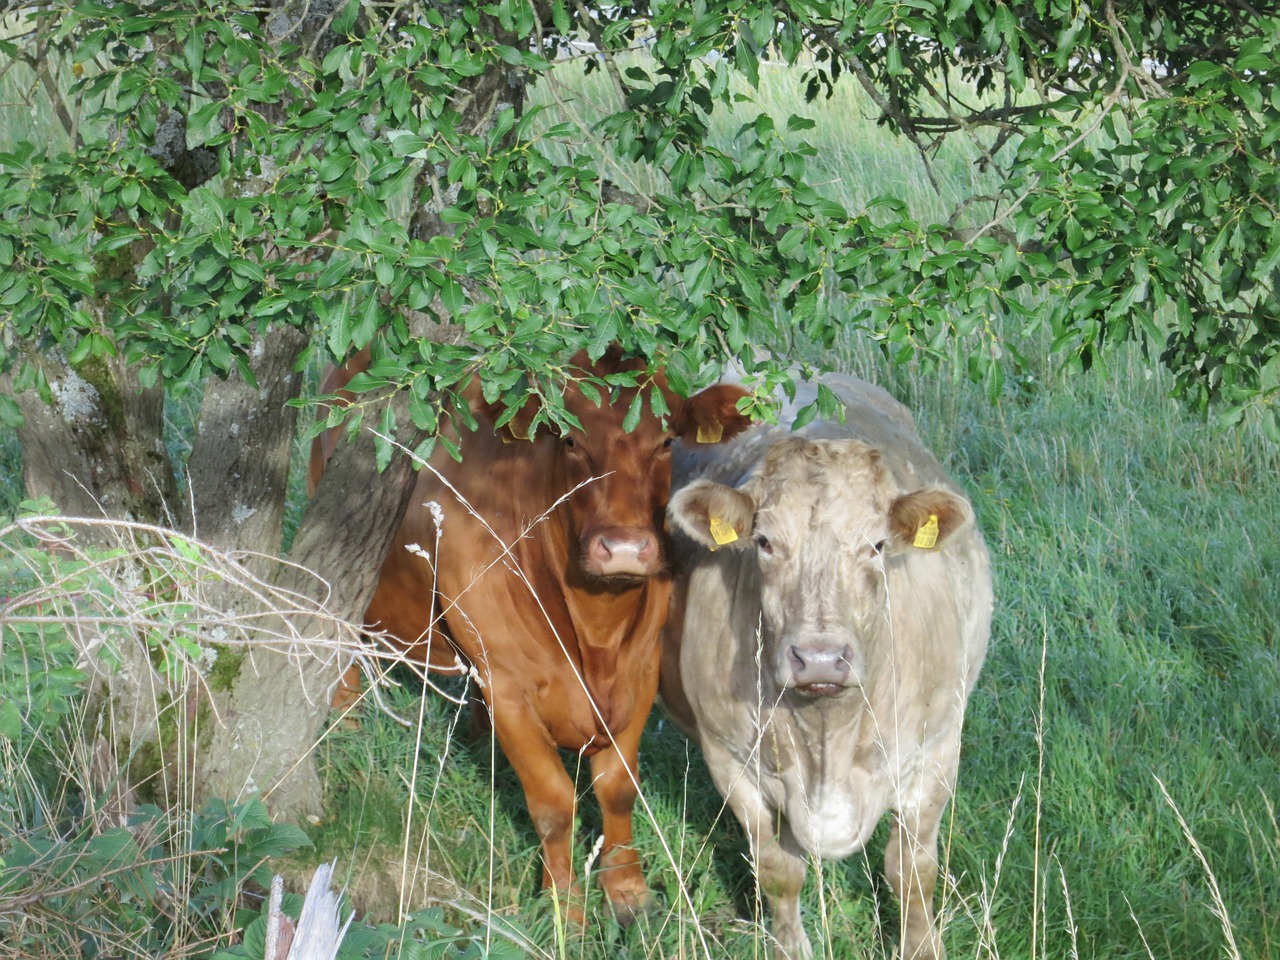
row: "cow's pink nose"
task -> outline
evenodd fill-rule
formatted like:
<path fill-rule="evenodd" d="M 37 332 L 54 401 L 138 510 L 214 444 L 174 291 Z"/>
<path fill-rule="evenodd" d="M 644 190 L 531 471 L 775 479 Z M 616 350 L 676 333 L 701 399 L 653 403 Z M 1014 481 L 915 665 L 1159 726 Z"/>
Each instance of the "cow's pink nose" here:
<path fill-rule="evenodd" d="M 597 576 L 628 576 L 637 577 L 651 575 L 658 553 L 656 538 L 650 533 L 604 532 L 591 538 L 587 558 L 587 567 L 589 572 Z"/>
<path fill-rule="evenodd" d="M 788 648 L 787 661 L 790 673 L 790 681 L 787 685 L 805 693 L 816 695 L 831 695 L 839 692 L 849 685 L 854 652 L 848 644 L 824 646 L 805 646 L 794 644 Z"/>

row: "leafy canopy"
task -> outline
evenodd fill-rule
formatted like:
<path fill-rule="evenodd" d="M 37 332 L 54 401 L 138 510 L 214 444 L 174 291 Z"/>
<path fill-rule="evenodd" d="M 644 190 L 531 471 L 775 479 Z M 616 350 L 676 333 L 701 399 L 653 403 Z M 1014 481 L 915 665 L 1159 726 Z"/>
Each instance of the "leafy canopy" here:
<path fill-rule="evenodd" d="M 459 408 L 451 392 L 478 373 L 490 399 L 542 395 L 544 418 L 561 419 L 557 386 L 575 349 L 598 357 L 612 340 L 664 366 L 677 389 L 692 390 L 730 357 L 767 393 L 797 357 L 821 358 L 849 335 L 875 339 L 891 360 L 959 361 L 997 397 L 1027 335 L 1045 329 L 1063 360 L 1085 370 L 1114 343 L 1138 339 L 1175 373 L 1176 391 L 1201 410 L 1216 402 L 1230 423 L 1257 406 L 1275 436 L 1280 337 L 1276 47 L 1280 22 L 1246 2 L 902 0 L 605 5 L 552 0 L 449 4 L 284 3 L 71 1 L 30 5 L 1 44 L 51 121 L 0 155 L 0 368 L 16 365 L 18 387 L 46 387 L 31 352 L 59 348 L 73 366 L 113 352 L 178 390 L 241 368 L 267 324 L 299 325 L 334 359 L 373 343 L 372 375 L 409 390 L 414 424 L 432 433 Z M 986 187 L 934 219 L 920 220 L 900 197 L 883 196 L 853 210 L 812 181 L 811 119 L 754 111 L 751 96 L 766 61 L 784 61 L 805 98 L 821 97 L 843 81 L 862 85 L 891 129 L 918 146 L 926 169 L 948 138 L 972 142 Z M 557 83 L 579 63 L 604 74 L 610 95 L 573 114 L 526 100 L 527 85 Z M 708 134 L 712 113 L 734 108 L 746 119 L 727 148 Z M 652 170 L 652 189 L 623 189 L 613 172 L 623 162 Z M 0 418 L 18 414 L 6 396 Z"/>

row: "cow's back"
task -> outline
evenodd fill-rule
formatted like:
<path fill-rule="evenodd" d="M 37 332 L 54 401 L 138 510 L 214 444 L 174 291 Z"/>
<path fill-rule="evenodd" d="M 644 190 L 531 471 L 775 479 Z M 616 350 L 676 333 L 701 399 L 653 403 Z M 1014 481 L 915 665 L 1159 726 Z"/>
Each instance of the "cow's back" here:
<path fill-rule="evenodd" d="M 760 463 L 770 446 L 790 436 L 802 436 L 816 439 L 857 438 L 887 454 L 903 468 L 909 465 L 928 481 L 954 485 L 931 452 L 924 446 L 909 410 L 882 388 L 850 374 L 828 373 L 813 382 L 798 383 L 794 400 L 783 402 L 776 425 L 759 424 L 733 440 L 715 447 L 683 445 L 678 451 L 674 466 L 674 486 L 678 488 L 697 478 L 703 477 L 736 486 Z M 840 400 L 845 412 L 844 424 L 834 420 L 815 419 L 796 432 L 792 426 L 800 409 L 816 399 L 818 382 L 830 388 Z"/>

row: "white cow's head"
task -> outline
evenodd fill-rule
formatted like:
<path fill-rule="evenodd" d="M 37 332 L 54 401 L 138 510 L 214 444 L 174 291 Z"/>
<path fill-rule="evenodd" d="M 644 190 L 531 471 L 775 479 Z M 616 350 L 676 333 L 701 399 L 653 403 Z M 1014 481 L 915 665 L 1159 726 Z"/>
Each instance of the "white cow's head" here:
<path fill-rule="evenodd" d="M 894 563 L 905 563 L 911 551 L 936 550 L 972 518 L 967 502 L 948 490 L 930 487 L 909 492 L 897 490 L 878 451 L 858 441 L 789 438 L 772 446 L 758 471 L 740 489 L 701 479 L 680 490 L 671 500 L 669 514 L 681 529 L 710 549 L 753 550 L 758 565 L 764 665 L 780 689 L 811 698 L 834 697 L 865 682 L 868 648 L 888 630 L 887 572 Z M 891 602 L 912 604 L 913 596 L 896 595 Z"/>

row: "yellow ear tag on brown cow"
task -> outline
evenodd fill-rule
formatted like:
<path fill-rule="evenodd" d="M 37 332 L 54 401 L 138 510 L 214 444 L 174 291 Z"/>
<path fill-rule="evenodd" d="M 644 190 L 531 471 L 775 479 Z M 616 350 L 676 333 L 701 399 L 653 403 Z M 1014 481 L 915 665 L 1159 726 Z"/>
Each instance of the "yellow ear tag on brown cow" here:
<path fill-rule="evenodd" d="M 700 424 L 697 429 L 696 442 L 702 444 L 713 444 L 721 441 L 723 434 L 723 424 L 718 421 L 711 424 Z"/>
<path fill-rule="evenodd" d="M 936 545 L 939 534 L 938 518 L 936 514 L 930 514 L 928 521 L 917 530 L 913 543 L 916 548 L 931 549 Z"/>
<path fill-rule="evenodd" d="M 717 547 L 726 545 L 740 539 L 734 526 L 718 516 L 712 515 L 709 519 L 710 532 Z"/>

